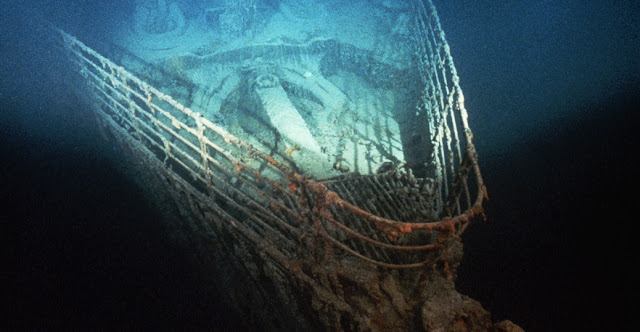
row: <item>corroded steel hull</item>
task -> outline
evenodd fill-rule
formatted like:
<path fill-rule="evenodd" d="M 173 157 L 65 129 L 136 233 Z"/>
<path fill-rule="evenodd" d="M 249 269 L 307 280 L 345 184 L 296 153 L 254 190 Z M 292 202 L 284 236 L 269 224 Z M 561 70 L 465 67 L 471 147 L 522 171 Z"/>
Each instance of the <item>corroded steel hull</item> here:
<path fill-rule="evenodd" d="M 164 208 L 178 238 L 193 245 L 194 251 L 212 271 L 212 281 L 228 290 L 225 301 L 245 317 L 248 326 L 267 329 L 342 330 L 487 330 L 492 326 L 489 314 L 476 302 L 455 292 L 453 281 L 462 253 L 460 235 L 474 218 L 483 215 L 482 204 L 486 197 L 456 71 L 433 5 L 415 1 L 413 7 L 414 71 L 417 106 L 400 115 L 380 114 L 373 123 L 352 116 L 338 120 L 346 128 L 328 136 L 316 128 L 324 122 L 300 110 L 322 107 L 335 117 L 352 114 L 354 89 L 324 80 L 325 71 L 304 71 L 285 66 L 239 66 L 227 87 L 222 83 L 213 91 L 196 87 L 185 95 L 200 100 L 187 107 L 179 99 L 153 86 L 154 74 L 134 73 L 110 60 L 61 30 L 56 31 L 59 44 L 78 71 L 76 89 L 94 112 L 104 138 L 116 143 L 137 171 L 135 178 L 159 208 Z M 322 51 L 322 62 L 331 59 L 342 70 L 365 77 L 385 71 L 389 74 L 370 79 L 378 86 L 392 86 L 397 71 L 369 53 L 335 40 L 315 40 L 284 48 L 309 56 Z M 239 58 L 279 61 L 274 47 L 262 45 L 250 48 L 239 48 L 201 57 L 183 57 L 175 60 L 197 66 L 226 63 Z M 213 118 L 224 115 L 226 109 L 261 109 L 241 124 Z M 196 110 L 212 102 L 221 113 L 206 116 Z M 266 122 L 274 131 L 248 135 Z M 406 124 L 422 120 L 419 133 Z M 218 100 L 212 97 L 222 90 L 227 97 Z M 329 153 L 332 149 L 346 141 L 340 151 Z M 330 160 L 337 152 L 342 158 Z"/>

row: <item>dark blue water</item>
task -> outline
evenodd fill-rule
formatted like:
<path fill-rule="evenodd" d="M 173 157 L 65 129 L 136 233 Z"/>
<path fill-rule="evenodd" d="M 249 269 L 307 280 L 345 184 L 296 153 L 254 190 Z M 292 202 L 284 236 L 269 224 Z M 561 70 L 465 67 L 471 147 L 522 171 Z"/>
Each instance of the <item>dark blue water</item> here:
<path fill-rule="evenodd" d="M 460 273 L 458 290 L 479 300 L 498 318 L 510 318 L 530 331 L 628 330 L 631 319 L 629 305 L 631 301 L 633 236 L 629 229 L 634 219 L 621 216 L 633 210 L 636 167 L 633 161 L 639 141 L 635 134 L 640 112 L 640 28 L 638 1 L 544 1 L 438 1 L 439 12 L 458 68 L 470 111 L 482 168 L 491 200 L 487 203 L 488 223 L 475 225 L 464 237 L 466 253 Z"/>
<path fill-rule="evenodd" d="M 632 284 L 633 217 L 622 216 L 634 210 L 636 164 L 632 160 L 639 147 L 635 131 L 640 101 L 640 26 L 637 1 L 436 1 L 460 75 L 490 200 L 486 206 L 489 221 L 471 226 L 464 236 L 466 254 L 456 283 L 459 291 L 480 301 L 498 319 L 511 319 L 529 331 L 570 330 L 626 330 L 631 326 Z M 39 1 L 26 8 L 2 0 L 0 28 L 0 212 L 2 242 L 1 295 L 9 327 L 92 327 L 96 326 L 234 328 L 239 321 L 215 301 L 219 291 L 205 281 L 205 273 L 188 252 L 168 239 L 158 212 L 152 209 L 134 184 L 123 177 L 109 156 L 111 148 L 100 140 L 79 104 L 61 88 L 60 77 L 51 74 L 51 56 L 38 45 L 39 31 L 29 24 L 33 11 L 43 12 L 84 39 L 107 33 L 111 23 L 126 16 L 132 8 L 119 2 Z"/>

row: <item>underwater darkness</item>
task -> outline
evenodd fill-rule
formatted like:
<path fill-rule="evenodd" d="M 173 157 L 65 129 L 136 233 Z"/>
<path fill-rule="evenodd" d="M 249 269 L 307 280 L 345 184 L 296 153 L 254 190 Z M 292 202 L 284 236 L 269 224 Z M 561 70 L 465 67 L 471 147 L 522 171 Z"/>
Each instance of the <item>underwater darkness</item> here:
<path fill-rule="evenodd" d="M 461 79 L 483 174 L 490 198 L 486 205 L 487 222 L 473 224 L 463 236 L 465 253 L 456 284 L 458 291 L 481 302 L 493 314 L 494 320 L 510 319 L 528 331 L 631 330 L 633 301 L 631 268 L 638 260 L 631 255 L 635 241 L 630 228 L 634 213 L 636 163 L 632 161 L 638 150 L 637 124 L 640 101 L 640 4 L 636 1 L 486 1 L 434 0 Z M 243 323 L 216 300 L 221 291 L 208 283 L 208 273 L 187 250 L 170 239 L 158 213 L 151 207 L 135 184 L 124 176 L 113 148 L 99 137 L 82 105 L 65 89 L 51 62 L 51 52 L 37 39 L 42 32 L 30 24 L 38 12 L 87 42 L 106 38 L 111 24 L 133 12 L 133 1 L 32 1 L 27 8 L 12 1 L 0 1 L 0 150 L 1 294 L 5 330 L 28 327 L 94 327 L 235 329 Z"/>

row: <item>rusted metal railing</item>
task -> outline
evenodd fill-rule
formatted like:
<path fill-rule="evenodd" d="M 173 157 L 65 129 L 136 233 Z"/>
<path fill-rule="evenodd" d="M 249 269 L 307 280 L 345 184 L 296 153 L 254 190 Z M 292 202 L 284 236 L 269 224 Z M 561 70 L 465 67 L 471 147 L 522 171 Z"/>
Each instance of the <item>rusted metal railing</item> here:
<path fill-rule="evenodd" d="M 415 178 L 410 169 L 396 168 L 380 174 L 358 175 L 329 179 L 312 179 L 295 171 L 279 157 L 258 149 L 152 86 L 61 30 L 57 30 L 61 46 L 75 64 L 86 86 L 84 93 L 93 104 L 101 121 L 160 166 L 171 180 L 187 188 L 192 207 L 241 234 L 283 266 L 288 266 L 300 256 L 300 250 L 320 244 L 327 255 L 348 254 L 382 267 L 399 269 L 429 266 L 440 259 L 439 254 L 449 235 L 462 233 L 473 218 L 483 214 L 482 205 L 487 196 L 480 172 L 457 73 L 434 7 L 430 1 L 414 1 L 414 35 L 417 69 L 421 78 L 422 92 L 415 111 L 424 114 L 424 132 L 429 135 L 433 147 L 427 159 L 432 173 L 422 178 Z"/>

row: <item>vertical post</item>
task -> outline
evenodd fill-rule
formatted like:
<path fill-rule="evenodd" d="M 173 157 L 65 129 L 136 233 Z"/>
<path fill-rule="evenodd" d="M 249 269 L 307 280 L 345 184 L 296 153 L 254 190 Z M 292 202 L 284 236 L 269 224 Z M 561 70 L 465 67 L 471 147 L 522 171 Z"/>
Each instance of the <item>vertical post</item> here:
<path fill-rule="evenodd" d="M 212 177 L 208 158 L 209 156 L 207 144 L 206 145 L 205 127 L 202 121 L 202 116 L 200 113 L 196 113 L 192 115 L 196 122 L 197 136 L 200 145 L 200 151 L 202 162 L 201 167 L 204 172 L 205 178 L 207 182 L 208 187 L 211 188 L 213 184 L 212 181 Z"/>

